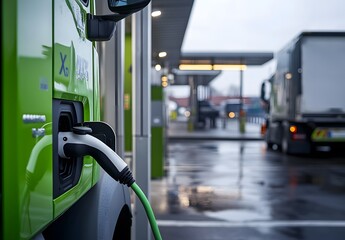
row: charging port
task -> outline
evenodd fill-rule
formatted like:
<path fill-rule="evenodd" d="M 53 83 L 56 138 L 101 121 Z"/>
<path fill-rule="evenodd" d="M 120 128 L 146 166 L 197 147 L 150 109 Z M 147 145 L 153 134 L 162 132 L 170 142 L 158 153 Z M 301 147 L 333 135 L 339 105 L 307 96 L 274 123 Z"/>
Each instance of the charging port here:
<path fill-rule="evenodd" d="M 59 176 L 60 188 L 65 191 L 69 189 L 74 185 L 73 183 L 73 179 L 75 179 L 75 173 L 77 169 L 77 160 L 76 158 L 72 158 L 68 159 L 59 157 Z M 58 126 L 58 132 L 65 132 L 72 131 L 72 128 L 74 124 L 73 118 L 71 112 L 61 112 L 59 119 Z"/>
<path fill-rule="evenodd" d="M 58 146 L 58 142 L 57 137 L 59 132 L 65 132 L 72 131 L 73 126 L 75 126 L 83 122 L 83 110 L 82 103 L 73 101 L 58 100 L 54 100 L 53 106 L 54 112 L 53 130 L 54 132 L 54 141 L 53 145 L 54 151 L 53 157 L 54 161 L 53 165 L 54 179 L 54 192 L 53 194 L 55 198 L 66 192 L 78 183 L 81 173 L 83 162 L 81 158 L 62 158 L 58 156 L 57 152 Z"/>

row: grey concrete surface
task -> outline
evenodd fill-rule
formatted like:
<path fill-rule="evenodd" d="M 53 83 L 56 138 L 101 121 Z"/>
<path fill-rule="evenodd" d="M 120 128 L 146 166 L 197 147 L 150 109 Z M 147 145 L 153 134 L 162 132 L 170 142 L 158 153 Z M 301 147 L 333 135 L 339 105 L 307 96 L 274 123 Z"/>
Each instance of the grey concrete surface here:
<path fill-rule="evenodd" d="M 164 178 L 152 181 L 151 196 L 152 203 L 164 240 L 183 239 L 224 239 L 247 240 L 251 239 L 280 240 L 336 240 L 345 239 L 345 158 L 341 156 L 332 156 L 328 154 L 317 154 L 309 157 L 287 156 L 283 155 L 279 152 L 267 151 L 263 141 L 184 141 L 170 143 L 168 149 L 168 157 L 166 163 L 166 174 Z"/>

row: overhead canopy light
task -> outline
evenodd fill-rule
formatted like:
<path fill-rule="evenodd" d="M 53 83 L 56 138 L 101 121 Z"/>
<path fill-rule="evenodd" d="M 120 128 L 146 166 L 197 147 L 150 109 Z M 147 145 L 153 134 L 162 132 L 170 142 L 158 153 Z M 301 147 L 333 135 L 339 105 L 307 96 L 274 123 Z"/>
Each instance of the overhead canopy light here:
<path fill-rule="evenodd" d="M 244 65 L 240 65 L 218 64 L 213 64 L 215 65 L 209 64 L 182 64 L 178 66 L 180 70 L 246 70 L 248 66 Z"/>
<path fill-rule="evenodd" d="M 157 55 L 161 58 L 162 58 L 167 56 L 167 52 L 161 52 Z"/>
<path fill-rule="evenodd" d="M 158 71 L 160 71 L 162 69 L 160 64 L 156 64 L 155 66 L 155 70 Z"/>
<path fill-rule="evenodd" d="M 217 64 L 213 65 L 213 70 L 246 70 L 247 68 L 247 66 L 245 65 L 226 65 Z"/>
<path fill-rule="evenodd" d="M 210 64 L 181 64 L 180 66 L 179 64 L 179 69 L 182 70 L 213 70 L 212 65 Z"/>
<path fill-rule="evenodd" d="M 157 17 L 161 15 L 161 11 L 157 10 L 155 12 L 154 10 L 151 14 L 152 17 Z"/>

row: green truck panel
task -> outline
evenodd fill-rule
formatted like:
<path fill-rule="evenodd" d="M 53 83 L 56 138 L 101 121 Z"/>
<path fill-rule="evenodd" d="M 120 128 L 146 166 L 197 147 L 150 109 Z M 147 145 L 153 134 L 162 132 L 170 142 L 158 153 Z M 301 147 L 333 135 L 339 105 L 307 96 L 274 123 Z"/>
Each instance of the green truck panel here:
<path fill-rule="evenodd" d="M 79 101 L 83 103 L 84 115 L 84 121 L 94 121 L 94 83 L 93 62 L 94 48 L 92 42 L 85 39 L 86 19 L 86 13 L 90 11 L 90 5 L 86 7 L 82 5 L 79 1 L 71 0 L 56 0 L 54 3 L 54 9 L 60 9 L 60 11 L 55 11 L 54 22 L 54 98 L 69 100 L 74 101 Z M 54 217 L 58 217 L 91 188 L 93 179 L 92 175 L 93 171 L 94 160 L 90 157 L 84 157 L 83 167 L 78 184 L 68 191 L 54 200 Z"/>
<path fill-rule="evenodd" d="M 27 239 L 53 219 L 52 205 L 52 163 L 46 159 L 51 159 L 52 153 L 51 123 L 52 119 L 51 109 L 52 95 L 52 56 L 51 52 L 52 42 L 52 13 L 49 11 L 44 14 L 38 14 L 45 9 L 52 9 L 52 2 L 38 1 L 32 3 L 24 2 L 18 6 L 16 1 L 8 1 L 2 8 L 3 13 L 2 32 L 3 39 L 2 44 L 3 53 L 2 57 L 3 65 L 2 79 L 12 79 L 12 81 L 3 81 L 2 86 L 2 102 L 7 103 L 2 106 L 3 123 L 2 128 L 3 145 L 2 154 L 2 168 L 11 170 L 3 171 L 2 182 L 2 191 L 7 193 L 2 197 L 2 205 L 3 239 Z M 36 29 L 35 34 L 29 31 L 33 26 L 23 20 L 34 17 L 34 22 L 46 21 L 41 28 Z M 32 46 L 27 47 L 27 41 L 32 41 Z"/>
<path fill-rule="evenodd" d="M 3 81 L 1 89 L 2 103 L 2 169 L 10 169 L 2 172 L 1 185 L 1 197 L 2 221 L 1 239 L 30 239 L 65 211 L 96 183 L 99 177 L 99 167 L 91 157 L 84 157 L 82 173 L 78 184 L 57 198 L 53 200 L 52 127 L 52 104 L 53 98 L 64 99 L 82 102 L 84 107 L 84 121 L 90 121 L 99 120 L 100 107 L 98 99 L 99 95 L 98 76 L 98 66 L 94 66 L 94 60 L 98 62 L 98 56 L 92 43 L 85 39 L 85 28 L 86 14 L 92 6 L 85 7 L 80 2 L 72 0 L 58 0 L 54 1 L 38 0 L 36 1 L 7 1 L 2 6 L 2 79 L 12 79 L 12 81 Z M 53 15 L 54 9 L 60 9 Z"/>

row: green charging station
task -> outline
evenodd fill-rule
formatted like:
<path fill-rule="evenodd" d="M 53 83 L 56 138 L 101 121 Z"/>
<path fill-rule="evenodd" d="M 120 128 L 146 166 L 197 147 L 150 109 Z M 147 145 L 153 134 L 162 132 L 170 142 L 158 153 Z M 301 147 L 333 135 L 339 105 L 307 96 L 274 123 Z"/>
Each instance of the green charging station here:
<path fill-rule="evenodd" d="M 163 87 L 159 86 L 152 86 L 151 89 L 151 122 L 151 178 L 160 178 L 164 176 L 164 169 L 165 147 L 165 121 L 164 92 Z"/>

